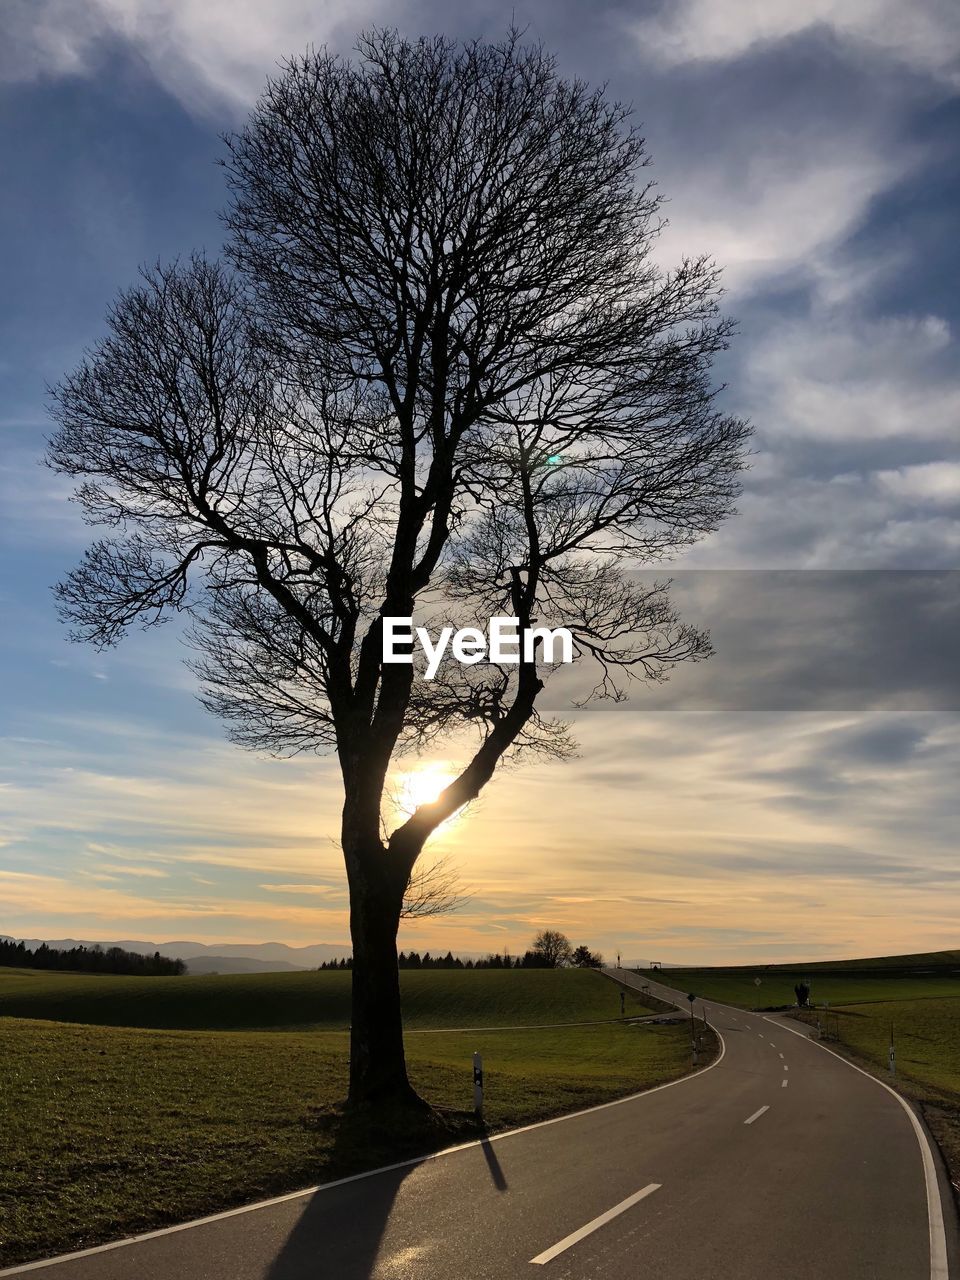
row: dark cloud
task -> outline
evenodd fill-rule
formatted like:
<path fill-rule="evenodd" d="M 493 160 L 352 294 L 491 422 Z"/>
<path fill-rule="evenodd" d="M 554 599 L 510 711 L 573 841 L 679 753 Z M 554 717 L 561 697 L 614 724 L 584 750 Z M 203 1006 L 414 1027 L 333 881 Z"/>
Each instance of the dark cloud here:
<path fill-rule="evenodd" d="M 956 660 L 960 627 L 960 571 L 683 571 L 671 574 L 673 598 L 684 621 L 708 630 L 716 653 L 704 663 L 680 665 L 664 684 L 633 685 L 627 713 L 646 715 L 655 710 L 801 711 L 891 709 L 901 712 L 956 712 L 960 707 L 960 667 Z M 548 687 L 551 707 L 559 711 L 565 699 L 582 695 L 595 679 L 586 663 L 555 675 Z M 893 750 L 894 732 L 879 726 L 874 750 Z"/>

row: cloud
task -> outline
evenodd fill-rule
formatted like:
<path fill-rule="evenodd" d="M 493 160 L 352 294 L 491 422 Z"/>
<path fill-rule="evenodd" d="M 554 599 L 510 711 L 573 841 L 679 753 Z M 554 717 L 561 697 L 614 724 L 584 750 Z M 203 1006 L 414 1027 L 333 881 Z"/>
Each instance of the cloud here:
<path fill-rule="evenodd" d="M 3 460 L 0 464 L 0 544 L 21 552 L 25 549 L 79 547 L 86 545 L 90 539 L 90 530 L 84 523 L 79 507 L 69 500 L 74 487 L 72 483 L 41 467 L 37 440 L 41 433 L 41 424 L 32 424 L 20 431 L 21 423 L 0 424 L 4 440 Z M 32 442 L 28 447 L 15 444 L 18 434 L 32 436 Z M 47 430 L 48 424 L 42 424 L 42 430 Z"/>
<path fill-rule="evenodd" d="M 7 14 L 6 56 L 0 55 L 0 78 L 12 81 L 93 73 L 105 54 L 122 42 L 133 49 L 163 86 L 191 108 L 202 112 L 249 106 L 281 59 L 312 44 L 335 43 L 341 35 L 350 43 L 357 29 L 383 15 L 388 6 L 377 0 L 329 0 L 321 8 L 312 0 L 277 0 L 267 5 L 258 0 L 90 0 L 82 5 L 69 0 L 14 0 L 12 12 Z"/>
<path fill-rule="evenodd" d="M 875 716 L 880 724 L 886 715 L 960 712 L 960 669 L 955 661 L 956 637 L 960 630 L 960 571 L 810 570 L 678 570 L 671 574 L 670 598 L 684 622 L 709 631 L 715 654 L 706 662 L 680 664 L 663 684 L 632 684 L 619 716 L 628 720 L 668 709 L 680 714 L 718 711 L 775 713 L 820 712 Z M 596 669 L 586 660 L 551 675 L 542 703 L 550 715 L 569 716 L 571 704 L 585 697 L 596 680 Z M 615 751 L 586 759 L 583 769 L 592 782 L 612 787 L 628 785 L 639 765 L 631 756 Z M 687 739 L 668 735 L 658 749 L 660 758 L 680 766 Z M 666 575 L 648 572 L 635 576 L 646 586 Z M 586 718 L 574 721 L 575 736 Z"/>
<path fill-rule="evenodd" d="M 86 935 L 110 933 L 123 937 L 133 924 L 144 930 L 170 934 L 185 928 L 209 938 L 236 936 L 238 930 L 250 940 L 262 941 L 264 927 L 313 940 L 318 936 L 343 937 L 347 930 L 347 911 L 294 904 L 285 905 L 224 893 L 210 900 L 198 900 L 185 895 L 160 898 L 130 894 L 94 877 L 82 878 L 56 874 L 31 875 L 0 868 L 0 888 L 7 912 L 6 919 L 14 937 L 51 935 L 64 927 Z"/>
<path fill-rule="evenodd" d="M 501 774 L 468 817 L 445 832 L 443 844 L 461 860 L 475 894 L 454 916 L 404 923 L 401 946 L 485 952 L 492 943 L 521 951 L 537 928 L 550 924 L 597 948 L 687 960 L 744 958 L 755 953 L 794 956 L 946 945 L 949 915 L 960 906 L 954 880 L 955 778 L 960 759 L 960 735 L 950 715 L 863 708 L 853 710 L 680 712 L 640 702 L 581 716 L 582 759 Z M 98 756 L 85 770 L 46 772 L 28 752 L 7 775 L 2 892 L 8 907 L 8 933 L 128 937 L 132 924 L 151 935 L 305 942 L 346 936 L 345 886 L 339 852 L 319 834 L 335 828 L 339 797 L 324 782 L 325 766 L 297 761 L 268 765 L 229 747 L 153 739 L 135 761 L 134 787 L 108 761 L 117 752 L 129 770 L 131 734 L 94 733 Z M 167 876 L 142 876 L 134 894 L 117 880 L 90 879 L 91 863 L 97 876 L 159 867 Z M 288 873 L 271 882 L 266 868 Z"/>
<path fill-rule="evenodd" d="M 343 886 L 336 886 L 328 884 L 293 883 L 289 884 L 269 883 L 261 883 L 258 888 L 267 892 L 298 895 L 317 895 L 328 896 L 335 895 L 339 897 L 343 897 Z"/>
<path fill-rule="evenodd" d="M 827 135 L 807 121 L 794 127 L 787 147 L 780 130 L 751 129 L 717 149 L 665 147 L 656 171 L 670 199 L 666 209 L 670 222 L 658 241 L 657 258 L 669 265 L 686 256 L 706 255 L 722 265 L 725 289 L 738 296 L 772 279 L 821 281 L 835 293 L 851 284 L 848 275 L 841 284 L 832 256 L 838 245 L 859 225 L 872 200 L 908 173 L 920 158 L 909 148 L 884 139 L 877 128 L 851 129 Z"/>
<path fill-rule="evenodd" d="M 914 0 L 908 5 L 899 0 L 792 0 L 723 0 L 672 0 L 654 14 L 631 22 L 631 29 L 642 50 L 671 66 L 690 61 L 728 61 L 762 50 L 818 28 L 827 30 L 834 38 L 954 85 L 960 83 L 960 15 L 953 0 Z"/>
<path fill-rule="evenodd" d="M 6 783 L 3 833 L 14 855 L 21 846 L 41 851 L 44 862 L 66 869 L 95 858 L 101 872 L 113 875 L 139 867 L 143 877 L 169 879 L 174 893 L 186 872 L 217 867 L 236 878 L 251 870 L 262 880 L 265 869 L 290 874 L 340 873 L 341 857 L 330 836 L 337 831 L 338 786 L 331 761 L 269 762 L 230 746 L 216 738 L 164 732 L 137 721 L 90 717 L 42 717 L 50 740 L 35 745 L 0 738 L 0 778 Z M 83 766 L 73 765 L 82 743 Z"/>
<path fill-rule="evenodd" d="M 960 381 L 957 376 L 958 343 L 954 329 L 945 317 L 930 314 L 865 316 L 849 309 L 814 306 L 804 315 L 770 316 L 746 336 L 737 373 L 737 408 L 755 423 L 757 456 L 746 478 L 738 516 L 684 560 L 690 565 L 799 565 L 812 568 L 891 567 L 918 569 L 956 564 L 960 547 L 960 466 L 956 428 L 960 417 Z"/>
<path fill-rule="evenodd" d="M 954 508 L 960 506 L 960 461 L 939 461 L 877 471 L 874 477 L 877 487 L 883 492 L 890 494 L 895 500 L 912 504 L 922 504 L 937 508 L 943 507 Z"/>
<path fill-rule="evenodd" d="M 756 335 L 746 354 L 742 395 L 768 441 L 790 444 L 810 438 L 832 444 L 866 443 L 897 436 L 911 446 L 919 440 L 940 439 L 955 444 L 960 410 L 960 387 L 956 379 L 956 339 L 946 318 L 934 315 L 885 316 L 872 319 L 819 313 L 770 327 L 766 335 Z"/>
<path fill-rule="evenodd" d="M 625 23 L 633 56 L 642 71 L 642 93 L 631 92 L 653 153 L 656 179 L 669 200 L 665 210 L 671 222 L 657 256 L 668 262 L 683 253 L 711 255 L 724 269 L 724 281 L 739 308 L 743 296 L 763 288 L 812 286 L 834 303 L 858 295 L 904 264 L 902 248 L 877 245 L 867 259 L 851 260 L 847 242 L 866 224 L 883 196 L 927 167 L 952 163 L 932 136 L 916 126 L 930 108 L 945 101 L 960 80 L 960 13 L 950 0 L 923 0 L 907 7 L 894 0 L 762 0 L 673 0 L 649 5 Z"/>
<path fill-rule="evenodd" d="M 129 876 L 164 879 L 169 876 L 169 872 L 155 867 L 115 864 L 111 864 L 110 869 L 111 878 L 124 875 Z"/>

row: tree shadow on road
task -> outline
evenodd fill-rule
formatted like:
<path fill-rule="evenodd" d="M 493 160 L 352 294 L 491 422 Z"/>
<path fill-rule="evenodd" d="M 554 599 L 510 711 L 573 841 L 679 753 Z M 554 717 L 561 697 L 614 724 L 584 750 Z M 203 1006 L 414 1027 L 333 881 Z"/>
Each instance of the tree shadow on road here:
<path fill-rule="evenodd" d="M 507 1183 L 487 1138 L 485 1126 L 469 1113 L 430 1113 L 426 1117 L 388 1116 L 366 1122 L 332 1109 L 313 1120 L 313 1126 L 335 1132 L 331 1164 L 342 1177 L 351 1178 L 354 1172 L 372 1168 L 385 1168 L 372 1176 L 321 1189 L 311 1196 L 265 1276 L 265 1280 L 370 1280 L 376 1273 L 378 1259 L 397 1196 L 405 1179 L 433 1152 L 479 1138 L 494 1185 L 505 1191 Z M 415 1267 L 417 1242 L 399 1243 L 402 1252 Z M 400 1169 L 387 1167 L 407 1160 Z"/>

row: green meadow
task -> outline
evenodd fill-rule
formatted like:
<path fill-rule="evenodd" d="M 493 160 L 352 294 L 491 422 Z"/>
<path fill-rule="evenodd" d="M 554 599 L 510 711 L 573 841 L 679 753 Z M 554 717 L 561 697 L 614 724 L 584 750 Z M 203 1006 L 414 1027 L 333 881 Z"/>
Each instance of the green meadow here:
<path fill-rule="evenodd" d="M 672 987 L 746 1009 L 765 1009 L 789 1007 L 796 1003 L 794 986 L 803 979 L 810 988 L 810 1000 L 818 1005 L 838 1005 L 960 997 L 960 964 L 954 972 L 949 965 L 933 966 L 926 972 L 893 967 L 868 969 L 863 961 L 854 967 L 832 966 L 828 969 L 816 966 L 736 968 L 686 969 L 641 972 Z"/>
<path fill-rule="evenodd" d="M 876 1067 L 887 1068 L 889 1044 L 892 1036 L 896 1051 L 897 1075 L 937 1089 L 952 1091 L 960 1090 L 960 998 L 948 999 L 893 1000 L 868 1004 L 843 1005 L 829 1021 L 829 1033 L 839 1037 L 838 1044 L 849 1049 Z M 817 1014 L 803 1013 L 800 1019 L 808 1023 L 815 1022 Z"/>
<path fill-rule="evenodd" d="M 0 1263 L 7 1265 L 163 1226 L 502 1129 L 603 1102 L 690 1071 L 688 1028 L 684 1025 L 633 1025 L 619 1021 L 619 988 L 590 971 L 424 971 L 403 974 L 410 1076 L 439 1116 L 433 1129 L 384 1134 L 358 1130 L 342 1112 L 347 1078 L 349 975 L 335 972 L 195 978 L 120 978 L 0 970 L 0 1047 L 5 1074 L 0 1106 Z M 472 1054 L 481 1051 L 486 1069 L 484 1127 L 472 1115 Z M 496 1027 L 529 1024 L 587 1023 L 504 1032 Z M 649 1012 L 629 996 L 627 1014 Z"/>
<path fill-rule="evenodd" d="M 0 1016 L 113 1026 L 198 1030 L 346 1030 L 350 1022 L 350 973 L 345 971 L 311 971 L 296 973 L 148 978 L 0 969 Z M 402 971 L 401 976 L 405 1023 L 411 1029 L 540 1024 L 608 1019 L 619 1017 L 619 987 L 594 971 L 572 970 L 452 970 Z M 628 995 L 629 1008 L 648 1013 L 633 996 Z"/>

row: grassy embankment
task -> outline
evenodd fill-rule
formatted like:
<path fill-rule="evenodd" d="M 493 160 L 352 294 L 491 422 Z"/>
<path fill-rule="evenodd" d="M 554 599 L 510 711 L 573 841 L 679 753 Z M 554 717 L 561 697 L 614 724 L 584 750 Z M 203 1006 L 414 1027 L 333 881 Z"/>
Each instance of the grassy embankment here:
<path fill-rule="evenodd" d="M 835 964 L 827 970 L 813 966 L 698 969 L 685 969 L 642 972 L 675 988 L 746 1009 L 774 1009 L 794 1006 L 796 999 L 794 987 L 803 978 L 811 988 L 810 999 L 820 1005 L 864 1004 L 878 1001 L 931 999 L 960 996 L 960 964 L 954 973 L 949 966 L 931 967 L 928 972 L 908 972 L 905 967 L 882 972 L 879 966 L 872 971 L 863 967 L 862 962 L 854 969 Z"/>
<path fill-rule="evenodd" d="M 442 1124 L 428 1136 L 419 1130 L 378 1138 L 352 1129 L 341 1113 L 347 1066 L 348 974 L 318 973 L 187 978 L 115 978 L 0 970 L 0 1045 L 5 1083 L 0 1093 L 0 1263 L 6 1264 L 172 1223 L 477 1135 L 472 1114 L 472 1053 L 483 1052 L 486 1078 L 485 1121 L 489 1131 L 588 1106 L 682 1074 L 690 1068 L 687 1026 L 632 1026 L 619 1022 L 502 1032 L 492 1028 L 513 1024 L 590 1022 L 619 1016 L 619 994 L 613 983 L 591 972 L 429 971 L 402 975 L 409 1029 L 487 1027 L 485 1031 L 409 1035 L 408 1060 L 414 1085 L 440 1110 Z M 648 1011 L 628 996 L 628 1015 Z"/>

